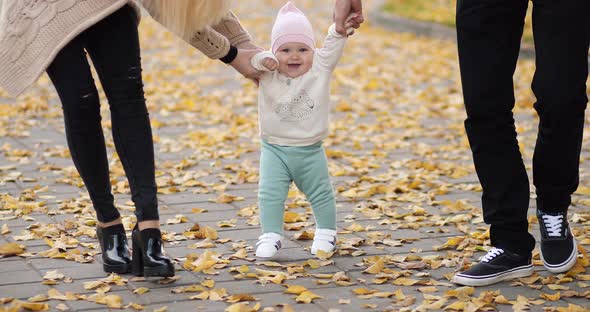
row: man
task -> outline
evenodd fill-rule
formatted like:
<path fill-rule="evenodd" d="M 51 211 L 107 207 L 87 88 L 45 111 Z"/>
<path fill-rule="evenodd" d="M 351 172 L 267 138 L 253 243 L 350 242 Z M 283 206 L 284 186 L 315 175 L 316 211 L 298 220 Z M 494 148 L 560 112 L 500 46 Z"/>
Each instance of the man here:
<path fill-rule="evenodd" d="M 458 0 L 456 21 L 459 57 L 464 99 L 467 115 L 465 125 L 479 179 L 483 189 L 482 201 L 484 220 L 489 224 L 492 248 L 479 263 L 453 277 L 455 283 L 472 286 L 489 285 L 500 281 L 532 274 L 531 254 L 536 242 L 528 231 L 527 212 L 529 201 L 529 182 L 518 146 L 512 110 L 514 106 L 513 76 L 518 57 L 525 16 L 529 0 Z M 533 0 L 533 28 L 536 58 L 536 69 L 531 87 L 538 101 L 533 105 L 540 119 L 533 161 L 533 179 L 537 196 L 537 213 L 541 234 L 541 257 L 546 268 L 553 273 L 566 272 L 574 266 L 577 256 L 577 247 L 567 221 L 567 211 L 571 201 L 571 194 L 577 189 L 579 181 L 579 162 L 584 124 L 584 113 L 587 101 L 586 87 L 590 30 L 590 0 Z"/>

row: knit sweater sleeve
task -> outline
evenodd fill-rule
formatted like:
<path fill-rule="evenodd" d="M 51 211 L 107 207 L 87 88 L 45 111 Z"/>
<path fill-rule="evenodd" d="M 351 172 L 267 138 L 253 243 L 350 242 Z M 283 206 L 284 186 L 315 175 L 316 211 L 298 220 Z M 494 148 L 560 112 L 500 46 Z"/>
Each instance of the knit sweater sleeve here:
<path fill-rule="evenodd" d="M 208 26 L 201 30 L 195 31 L 193 35 L 185 41 L 200 51 L 208 57 L 212 59 L 219 59 L 227 55 L 230 49 L 230 40 L 210 26 Z M 154 0 L 141 0 L 142 5 L 155 20 L 164 26 L 161 15 L 156 6 Z M 222 24 L 223 20 L 219 23 Z"/>
<path fill-rule="evenodd" d="M 251 65 L 258 70 L 263 71 L 269 71 L 269 69 L 265 67 L 262 63 L 263 63 L 264 59 L 269 58 L 274 59 L 278 65 L 278 61 L 271 51 L 264 51 L 254 55 L 251 59 Z"/>
<path fill-rule="evenodd" d="M 213 29 L 213 28 L 209 26 L 204 29 L 198 31 L 193 35 L 188 43 L 200 51 L 208 57 L 212 59 L 218 59 L 223 57 L 227 55 L 230 49 L 230 40 L 218 32 Z"/>
<path fill-rule="evenodd" d="M 236 46 L 242 43 L 247 42 L 252 40 L 250 35 L 242 26 L 237 16 L 231 11 L 227 16 L 223 18 L 218 24 L 212 26 L 213 29 L 228 39 L 231 45 Z"/>
<path fill-rule="evenodd" d="M 340 59 L 346 42 L 346 36 L 343 36 L 338 33 L 335 28 L 335 24 L 332 24 L 329 29 L 322 48 L 316 50 L 316 55 L 314 65 L 324 70 L 329 71 L 333 71 L 335 67 Z"/>

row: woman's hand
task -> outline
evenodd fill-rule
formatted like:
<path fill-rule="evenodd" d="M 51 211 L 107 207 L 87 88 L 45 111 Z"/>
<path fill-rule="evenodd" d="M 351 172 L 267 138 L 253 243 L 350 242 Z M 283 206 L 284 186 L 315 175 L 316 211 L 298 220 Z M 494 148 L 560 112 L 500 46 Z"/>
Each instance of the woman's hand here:
<path fill-rule="evenodd" d="M 260 50 L 254 49 L 245 49 L 239 48 L 238 53 L 236 57 L 230 64 L 233 68 L 245 77 L 252 80 L 258 87 L 258 82 L 263 73 L 263 72 L 258 70 L 251 65 L 251 60 L 254 55 L 260 52 Z"/>

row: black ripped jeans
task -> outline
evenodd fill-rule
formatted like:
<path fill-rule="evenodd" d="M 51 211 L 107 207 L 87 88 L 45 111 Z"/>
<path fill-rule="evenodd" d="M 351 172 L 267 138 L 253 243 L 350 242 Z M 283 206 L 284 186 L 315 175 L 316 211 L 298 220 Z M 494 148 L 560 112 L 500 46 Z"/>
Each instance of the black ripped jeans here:
<path fill-rule="evenodd" d="M 159 219 L 157 202 L 153 143 L 149 117 L 145 102 L 141 72 L 141 62 L 136 13 L 131 7 L 125 6 L 83 32 L 62 49 L 48 68 L 47 72 L 59 95 L 63 107 L 67 141 L 73 161 L 87 188 L 99 221 L 110 222 L 121 216 L 115 207 L 111 187 L 105 142 L 101 125 L 99 96 L 92 76 L 86 52 L 91 58 L 109 102 L 112 122 L 112 132 L 116 149 L 123 166 L 129 182 L 138 221 Z"/>

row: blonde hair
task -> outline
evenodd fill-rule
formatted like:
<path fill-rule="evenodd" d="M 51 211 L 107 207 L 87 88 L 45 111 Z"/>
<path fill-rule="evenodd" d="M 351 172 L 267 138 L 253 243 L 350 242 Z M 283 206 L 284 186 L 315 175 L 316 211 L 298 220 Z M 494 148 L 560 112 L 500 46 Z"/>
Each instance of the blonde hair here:
<path fill-rule="evenodd" d="M 217 24 L 222 18 L 228 14 L 233 0 L 144 0 L 143 3 L 153 17 L 170 30 L 188 42 L 195 32 L 208 26 Z"/>

